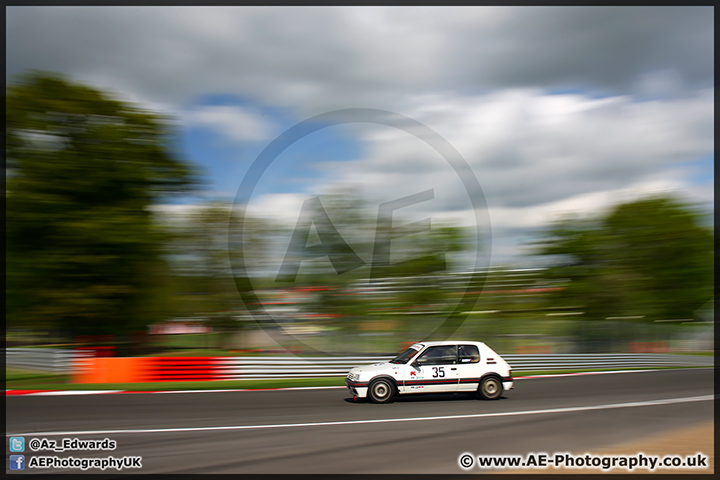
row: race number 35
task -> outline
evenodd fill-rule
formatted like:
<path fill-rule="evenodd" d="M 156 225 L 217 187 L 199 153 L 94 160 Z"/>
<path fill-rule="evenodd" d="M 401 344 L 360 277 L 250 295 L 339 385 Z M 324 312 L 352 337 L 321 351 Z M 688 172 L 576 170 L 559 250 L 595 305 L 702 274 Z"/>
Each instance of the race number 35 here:
<path fill-rule="evenodd" d="M 444 377 L 445 375 L 444 367 L 432 367 L 433 373 L 432 378 Z"/>

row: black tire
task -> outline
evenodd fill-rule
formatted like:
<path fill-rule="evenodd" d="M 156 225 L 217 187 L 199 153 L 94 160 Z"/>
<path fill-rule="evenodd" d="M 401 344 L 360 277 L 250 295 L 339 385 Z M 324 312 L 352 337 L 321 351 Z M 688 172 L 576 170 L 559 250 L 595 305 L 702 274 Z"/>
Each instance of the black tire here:
<path fill-rule="evenodd" d="M 369 385 L 368 396 L 373 403 L 387 403 L 391 402 L 395 394 L 395 386 L 391 380 L 382 378 L 374 381 Z"/>
<path fill-rule="evenodd" d="M 487 376 L 482 379 L 478 388 L 478 396 L 483 399 L 488 400 L 493 400 L 497 399 L 501 396 L 503 391 L 503 387 L 501 379 L 495 376 Z"/>

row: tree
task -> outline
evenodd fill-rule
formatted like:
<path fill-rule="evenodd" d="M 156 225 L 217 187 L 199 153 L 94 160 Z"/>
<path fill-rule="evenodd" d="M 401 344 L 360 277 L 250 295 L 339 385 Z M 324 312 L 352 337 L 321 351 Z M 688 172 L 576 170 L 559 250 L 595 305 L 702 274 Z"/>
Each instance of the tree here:
<path fill-rule="evenodd" d="M 695 311 L 713 296 L 713 233 L 703 226 L 698 212 L 690 206 L 671 196 L 650 197 L 619 205 L 604 217 L 591 219 L 569 218 L 559 221 L 544 230 L 541 240 L 536 244 L 535 254 L 550 256 L 554 261 L 546 273 L 552 279 L 566 279 L 566 287 L 557 293 L 554 300 L 583 306 L 587 318 L 602 319 L 609 317 L 641 317 L 646 320 L 692 319 Z"/>
<path fill-rule="evenodd" d="M 701 226 L 700 215 L 689 206 L 671 198 L 656 197 L 618 206 L 605 222 L 611 235 L 611 247 L 616 255 L 614 268 L 619 274 L 624 276 L 623 284 L 650 318 L 663 319 L 683 319 L 693 318 L 694 312 L 713 296 L 714 271 L 713 266 L 713 235 L 710 230 Z"/>
<path fill-rule="evenodd" d="M 187 192 L 195 183 L 195 169 L 177 158 L 173 150 L 173 133 L 168 119 L 88 86 L 74 83 L 52 73 L 32 72 L 8 87 L 6 94 L 7 223 L 7 310 L 9 323 L 31 327 L 58 328 L 70 334 L 120 334 L 143 327 L 160 313 L 153 307 L 154 286 L 164 267 L 159 254 L 163 233 L 153 224 L 149 206 L 167 196 Z"/>
<path fill-rule="evenodd" d="M 237 229 L 228 229 L 233 206 L 218 200 L 206 204 L 186 207 L 175 213 L 167 212 L 158 215 L 169 235 L 165 254 L 171 270 L 171 289 L 175 299 L 167 310 L 177 317 L 200 316 L 206 318 L 222 344 L 231 344 L 232 335 L 246 326 L 246 322 L 238 320 L 239 313 L 244 310 L 234 282 L 231 262 L 242 259 L 249 263 L 266 256 L 267 244 L 273 231 L 273 224 L 265 219 L 245 217 L 244 224 L 243 249 L 235 248 L 240 242 L 237 238 Z"/>

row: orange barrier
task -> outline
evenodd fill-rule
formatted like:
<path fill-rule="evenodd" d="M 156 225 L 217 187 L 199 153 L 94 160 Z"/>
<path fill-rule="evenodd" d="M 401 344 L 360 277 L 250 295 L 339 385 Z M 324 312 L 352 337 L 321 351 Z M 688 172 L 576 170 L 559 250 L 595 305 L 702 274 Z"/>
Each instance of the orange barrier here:
<path fill-rule="evenodd" d="M 88 357 L 74 360 L 71 383 L 124 383 L 170 381 L 201 381 L 218 379 L 220 375 L 215 367 L 216 363 L 215 357 Z"/>
<path fill-rule="evenodd" d="M 129 383 L 142 381 L 141 377 L 144 358 L 136 357 L 95 357 L 78 359 L 73 367 L 72 383 Z"/>

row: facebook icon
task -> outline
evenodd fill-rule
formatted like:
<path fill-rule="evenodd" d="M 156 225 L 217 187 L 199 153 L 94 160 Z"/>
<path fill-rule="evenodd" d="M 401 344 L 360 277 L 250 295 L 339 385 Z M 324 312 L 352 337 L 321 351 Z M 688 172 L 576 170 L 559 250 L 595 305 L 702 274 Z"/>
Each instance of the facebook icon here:
<path fill-rule="evenodd" d="M 10 455 L 10 470 L 24 470 L 25 463 L 25 459 L 24 455 Z"/>

